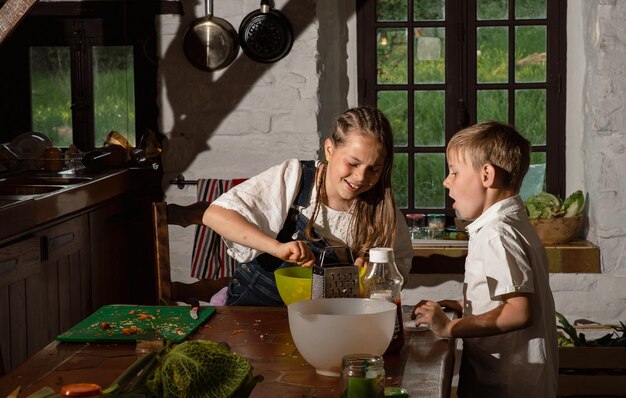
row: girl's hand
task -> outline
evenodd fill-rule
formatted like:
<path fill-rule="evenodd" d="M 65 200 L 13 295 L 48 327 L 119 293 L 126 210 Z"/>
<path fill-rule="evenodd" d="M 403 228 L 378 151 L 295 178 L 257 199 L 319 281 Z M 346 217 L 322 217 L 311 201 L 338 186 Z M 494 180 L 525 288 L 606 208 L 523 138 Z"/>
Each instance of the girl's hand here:
<path fill-rule="evenodd" d="M 297 265 L 305 267 L 310 267 L 315 264 L 316 258 L 305 241 L 292 241 L 285 243 L 280 243 L 277 248 L 276 252 L 272 254 L 276 257 L 288 262 L 297 264 Z"/>
<path fill-rule="evenodd" d="M 432 301 L 425 300 L 421 301 L 415 306 L 411 315 L 411 319 L 415 319 L 416 326 L 423 324 L 428 325 L 432 332 L 438 336 L 444 338 L 451 337 L 450 324 L 450 320 L 443 310 L 439 303 Z"/>

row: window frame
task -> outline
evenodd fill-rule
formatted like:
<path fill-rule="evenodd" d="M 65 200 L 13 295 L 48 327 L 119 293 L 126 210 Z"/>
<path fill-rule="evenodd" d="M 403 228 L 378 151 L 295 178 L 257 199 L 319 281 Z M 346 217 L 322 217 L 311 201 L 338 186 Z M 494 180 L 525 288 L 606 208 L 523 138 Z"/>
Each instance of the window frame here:
<path fill-rule="evenodd" d="M 0 137 L 5 142 L 23 132 L 32 131 L 32 117 L 29 58 L 29 48 L 33 46 L 66 46 L 70 48 L 71 72 L 72 119 L 73 143 L 83 150 L 91 150 L 102 143 L 95 143 L 92 46 L 124 45 L 133 47 L 135 86 L 135 136 L 137 142 L 146 130 L 158 131 L 157 78 L 157 66 L 156 14 L 182 14 L 182 5 L 177 1 L 145 1 L 123 0 L 119 1 L 61 2 L 45 2 L 34 5 L 28 14 L 0 46 L 0 56 L 11 61 L 0 65 L 0 73 L 3 77 L 0 88 L 14 95 L 3 100 L 0 114 L 6 122 Z"/>
<path fill-rule="evenodd" d="M 445 194 L 445 208 L 432 209 L 416 208 L 414 200 L 414 153 L 445 153 L 445 146 L 423 147 L 414 147 L 414 92 L 418 90 L 431 90 L 445 88 L 445 145 L 456 131 L 476 123 L 477 117 L 477 90 L 486 87 L 507 89 L 509 93 L 509 120 L 514 121 L 514 90 L 521 88 L 546 88 L 546 145 L 533 145 L 533 150 L 546 151 L 546 190 L 565 198 L 565 125 L 566 23 L 566 0 L 547 0 L 547 15 L 545 19 L 513 20 L 515 0 L 509 0 L 509 19 L 500 21 L 476 21 L 476 0 L 459 1 L 445 0 L 446 21 L 412 21 L 414 0 L 406 0 L 408 21 L 376 21 L 376 0 L 357 0 L 357 25 L 358 93 L 359 103 L 376 107 L 378 91 L 398 90 L 407 92 L 408 143 L 406 147 L 394 147 L 394 153 L 408 153 L 408 207 L 401 210 L 405 213 L 444 213 L 453 218 L 452 200 Z M 546 50 L 548 55 L 546 65 L 546 83 L 519 83 L 514 80 L 515 51 L 509 51 L 510 74 L 508 83 L 489 84 L 479 83 L 469 77 L 476 76 L 476 28 L 480 26 L 509 26 L 509 48 L 513 48 L 512 38 L 515 26 L 538 24 L 538 20 L 547 26 Z M 428 27 L 444 26 L 446 31 L 446 48 L 445 83 L 439 84 L 414 83 L 413 75 L 414 43 L 411 32 L 417 27 Z M 407 42 L 407 84 L 377 84 L 377 63 L 376 32 L 378 28 L 406 28 L 409 34 Z"/>

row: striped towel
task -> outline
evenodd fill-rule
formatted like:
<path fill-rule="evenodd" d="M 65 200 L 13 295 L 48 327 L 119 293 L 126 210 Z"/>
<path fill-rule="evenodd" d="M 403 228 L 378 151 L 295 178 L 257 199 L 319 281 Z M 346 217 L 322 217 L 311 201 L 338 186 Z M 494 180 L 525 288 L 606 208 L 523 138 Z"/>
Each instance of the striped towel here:
<path fill-rule="evenodd" d="M 227 254 L 227 248 L 220 235 L 204 225 L 198 225 L 195 233 L 192 260 L 191 276 L 200 279 L 216 279 L 226 276 L 232 276 L 237 262 Z M 210 203 L 222 194 L 246 179 L 239 179 L 226 180 L 216 179 L 199 179 L 197 197 L 199 201 L 207 201 Z"/>

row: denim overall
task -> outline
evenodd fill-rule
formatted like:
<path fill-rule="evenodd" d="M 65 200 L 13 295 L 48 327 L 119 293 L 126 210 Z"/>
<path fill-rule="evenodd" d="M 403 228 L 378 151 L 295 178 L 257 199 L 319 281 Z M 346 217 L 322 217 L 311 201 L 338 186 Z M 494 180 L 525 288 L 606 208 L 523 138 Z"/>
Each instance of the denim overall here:
<path fill-rule="evenodd" d="M 284 304 L 278 292 L 274 275 L 274 271 L 279 268 L 297 266 L 292 263 L 285 262 L 264 252 L 250 262 L 241 264 L 237 266 L 228 288 L 226 305 L 245 306 L 283 306 Z M 316 172 L 315 161 L 300 161 L 302 172 L 299 190 L 294 203 L 290 209 L 286 220 L 277 237 L 278 241 L 283 243 L 296 240 L 306 241 L 304 234 L 308 219 L 297 210 L 296 206 L 304 207 L 308 204 L 312 191 L 315 186 L 315 178 Z M 307 241 L 307 244 L 317 259 L 322 249 L 328 246 L 324 239 L 311 242 Z M 320 237 L 313 230 L 313 237 L 318 238 Z"/>

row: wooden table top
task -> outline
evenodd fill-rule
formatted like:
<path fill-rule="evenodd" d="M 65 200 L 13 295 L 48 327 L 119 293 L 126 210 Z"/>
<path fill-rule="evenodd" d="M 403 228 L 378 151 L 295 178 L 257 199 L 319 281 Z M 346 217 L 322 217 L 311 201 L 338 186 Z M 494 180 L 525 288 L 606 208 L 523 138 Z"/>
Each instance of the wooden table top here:
<path fill-rule="evenodd" d="M 217 313 L 190 338 L 227 342 L 233 351 L 247 358 L 254 368 L 254 374 L 263 376 L 264 380 L 255 386 L 251 397 L 330 397 L 335 398 L 339 396 L 339 378 L 319 375 L 298 353 L 289 331 L 287 308 L 245 307 L 217 307 Z M 65 384 L 84 382 L 96 383 L 106 387 L 142 353 L 136 352 L 136 344 L 100 344 L 60 343 L 55 340 L 20 366 L 0 379 L 0 397 L 6 396 L 18 386 L 22 388 L 21 398 L 47 386 L 58 391 Z M 437 338 L 431 331 L 405 331 L 405 345 L 399 353 L 385 356 L 386 386 L 400 386 L 408 390 L 411 398 L 424 397 L 449 397 L 454 365 L 454 341 Z"/>

